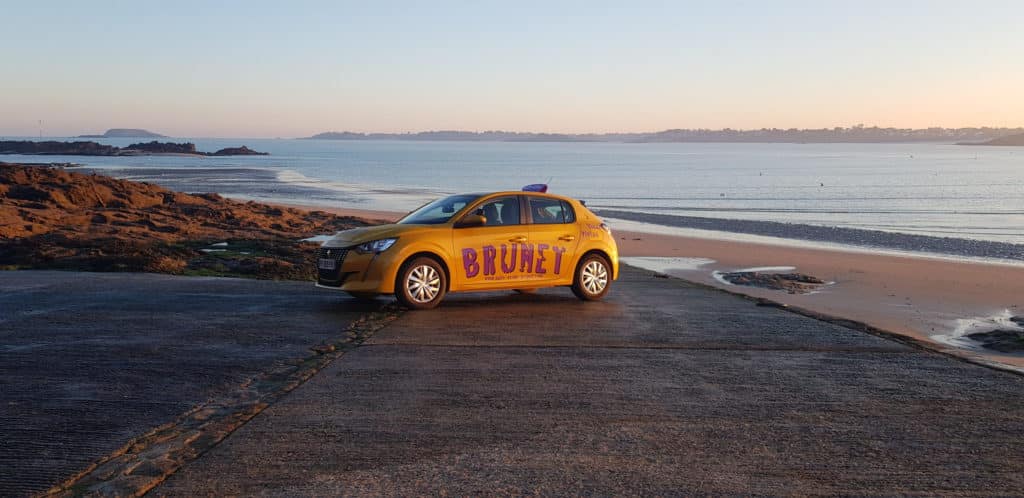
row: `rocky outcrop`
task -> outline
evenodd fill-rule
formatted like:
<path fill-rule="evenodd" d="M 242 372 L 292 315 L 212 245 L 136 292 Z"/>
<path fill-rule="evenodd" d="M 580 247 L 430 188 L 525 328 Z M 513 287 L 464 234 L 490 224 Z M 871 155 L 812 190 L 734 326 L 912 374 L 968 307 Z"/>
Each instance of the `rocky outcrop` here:
<path fill-rule="evenodd" d="M 119 155 L 122 150 L 118 147 L 87 141 L 66 142 L 50 141 L 0 141 L 0 154 L 60 155 L 107 156 Z"/>
<path fill-rule="evenodd" d="M 226 156 L 249 155 L 269 155 L 269 153 L 263 152 L 258 152 L 248 148 L 248 147 L 244 145 L 240 147 L 223 148 L 209 155 L 216 156 Z"/>
<path fill-rule="evenodd" d="M 826 282 L 813 276 L 797 273 L 734 272 L 719 273 L 722 278 L 732 284 L 786 291 L 791 294 L 803 294 L 811 292 L 826 284 Z"/>
<path fill-rule="evenodd" d="M 194 143 L 177 143 L 152 141 L 145 143 L 136 143 L 123 148 L 86 141 L 67 142 L 47 141 L 38 142 L 34 141 L 0 141 L 0 154 L 55 155 L 108 156 L 165 154 L 180 154 L 205 156 L 270 155 L 266 153 L 254 151 L 245 146 L 225 148 L 212 153 L 197 151 Z"/>
<path fill-rule="evenodd" d="M 968 333 L 967 337 L 981 344 L 984 348 L 1003 353 L 1019 353 L 1024 352 L 1024 328 L 1020 329 L 999 329 L 991 331 L 969 334 Z"/>
<path fill-rule="evenodd" d="M 177 143 L 152 141 L 147 143 L 138 143 L 132 144 L 125 148 L 123 152 L 134 151 L 139 151 L 147 153 L 160 154 L 185 154 L 196 155 L 201 153 L 197 152 L 195 144 L 191 143 Z"/>
<path fill-rule="evenodd" d="M 366 225 L 362 220 L 315 211 L 311 212 L 223 198 L 216 194 L 191 195 L 170 191 L 156 185 L 120 180 L 96 174 L 83 174 L 56 168 L 0 164 L 0 268 L 52 268 L 103 271 L 143 271 L 178 274 L 247 276 L 261 278 L 313 279 L 316 244 L 299 242 L 300 239 Z"/>

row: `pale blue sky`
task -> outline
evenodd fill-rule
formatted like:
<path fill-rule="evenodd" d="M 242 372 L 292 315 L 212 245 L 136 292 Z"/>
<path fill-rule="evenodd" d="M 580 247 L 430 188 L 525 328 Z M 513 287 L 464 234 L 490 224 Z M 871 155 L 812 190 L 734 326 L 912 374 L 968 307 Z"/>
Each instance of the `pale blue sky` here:
<path fill-rule="evenodd" d="M 0 70 L 0 135 L 35 135 L 41 118 L 47 136 L 98 132 L 110 127 L 142 127 L 176 136 L 302 136 L 328 130 L 399 131 L 446 129 L 570 132 L 651 131 L 669 128 L 827 127 L 860 123 L 888 126 L 1024 126 L 1024 2 L 863 1 L 859 2 L 357 2 L 202 2 L 24 1 L 0 0 L 4 28 L 0 33 L 4 55 Z"/>

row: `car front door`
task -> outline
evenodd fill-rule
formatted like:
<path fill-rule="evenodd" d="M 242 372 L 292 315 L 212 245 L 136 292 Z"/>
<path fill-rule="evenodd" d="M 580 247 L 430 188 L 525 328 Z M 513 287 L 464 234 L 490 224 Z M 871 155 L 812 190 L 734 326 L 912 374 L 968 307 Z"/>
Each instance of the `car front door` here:
<path fill-rule="evenodd" d="M 485 200 L 469 211 L 469 215 L 479 214 L 486 218 L 486 222 L 483 226 L 461 227 L 456 223 L 453 229 L 453 246 L 457 262 L 452 272 L 457 279 L 455 288 L 462 290 L 503 289 L 517 288 L 522 275 L 519 271 L 519 245 L 527 243 L 529 235 L 528 228 L 522 221 L 520 196 L 510 195 Z"/>

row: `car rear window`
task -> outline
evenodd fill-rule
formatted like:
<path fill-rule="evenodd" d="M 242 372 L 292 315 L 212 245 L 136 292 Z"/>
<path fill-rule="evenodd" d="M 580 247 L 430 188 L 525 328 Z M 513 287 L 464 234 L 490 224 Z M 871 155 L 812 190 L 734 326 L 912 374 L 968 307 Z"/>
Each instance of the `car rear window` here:
<path fill-rule="evenodd" d="M 534 224 L 556 224 L 571 223 L 575 221 L 575 215 L 570 206 L 566 203 L 558 199 L 552 199 L 540 197 L 529 197 L 529 203 L 531 216 Z"/>

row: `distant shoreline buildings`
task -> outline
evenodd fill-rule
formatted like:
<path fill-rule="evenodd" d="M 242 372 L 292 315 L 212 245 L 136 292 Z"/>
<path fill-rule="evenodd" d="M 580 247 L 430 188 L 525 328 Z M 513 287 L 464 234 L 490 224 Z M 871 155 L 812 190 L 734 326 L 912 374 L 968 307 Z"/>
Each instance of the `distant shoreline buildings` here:
<path fill-rule="evenodd" d="M 650 133 L 604 133 L 570 134 L 489 131 L 479 132 L 449 130 L 402 133 L 325 132 L 304 139 L 341 140 L 406 140 L 429 141 L 494 141 L 517 142 L 609 142 L 632 143 L 712 143 L 716 142 L 735 143 L 856 143 L 983 142 L 1010 135 L 1024 133 L 1024 128 L 935 128 L 916 129 L 867 127 L 859 126 L 845 128 L 841 127 L 817 129 L 789 129 L 765 128 L 754 130 L 712 129 L 673 129 Z"/>

